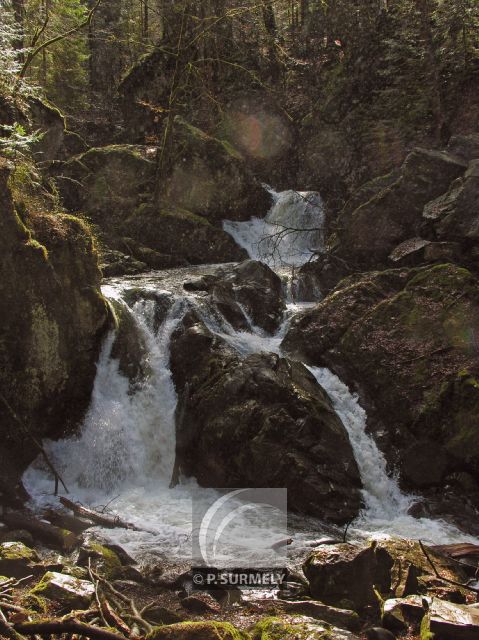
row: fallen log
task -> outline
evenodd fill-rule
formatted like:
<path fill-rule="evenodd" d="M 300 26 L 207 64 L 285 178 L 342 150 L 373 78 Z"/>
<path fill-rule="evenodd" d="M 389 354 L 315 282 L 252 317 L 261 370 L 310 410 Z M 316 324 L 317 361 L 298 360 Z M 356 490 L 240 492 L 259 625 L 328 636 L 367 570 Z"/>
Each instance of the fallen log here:
<path fill-rule="evenodd" d="M 28 531 L 35 537 L 45 544 L 65 551 L 69 551 L 79 544 L 79 538 L 69 530 L 63 529 L 42 521 L 29 514 L 9 511 L 0 516 L 1 520 L 9 527 L 13 529 L 23 529 Z"/>
<path fill-rule="evenodd" d="M 66 529 L 76 534 L 80 534 L 89 528 L 95 526 L 94 522 L 78 518 L 72 515 L 62 513 L 52 510 L 48 510 L 45 514 L 45 518 L 54 525 L 62 529 Z"/>
<path fill-rule="evenodd" d="M 21 623 L 13 625 L 13 629 L 19 634 L 31 636 L 36 635 L 47 636 L 57 634 L 67 634 L 65 633 L 76 634 L 89 638 L 103 640 L 125 640 L 124 636 L 112 632 L 108 630 L 83 623 L 73 619 L 73 620 Z"/>
<path fill-rule="evenodd" d="M 90 520 L 100 526 L 107 528 L 121 528 L 136 531 L 145 531 L 151 533 L 155 533 L 155 532 L 142 529 L 131 523 L 123 521 L 120 517 L 98 512 L 73 502 L 65 497 L 60 497 L 60 501 L 63 506 L 72 511 L 76 515 Z"/>

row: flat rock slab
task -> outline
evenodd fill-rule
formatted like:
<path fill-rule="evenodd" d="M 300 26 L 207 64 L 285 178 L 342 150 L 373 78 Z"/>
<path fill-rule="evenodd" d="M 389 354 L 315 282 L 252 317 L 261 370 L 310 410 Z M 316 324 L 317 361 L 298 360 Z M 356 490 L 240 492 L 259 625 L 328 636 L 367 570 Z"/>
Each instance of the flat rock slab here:
<path fill-rule="evenodd" d="M 360 630 L 361 624 L 358 614 L 351 610 L 335 608 L 313 600 L 297 601 L 290 601 L 276 600 L 281 607 L 287 613 L 304 615 L 336 626 L 340 628 L 352 631 Z"/>
<path fill-rule="evenodd" d="M 398 629 L 405 628 L 409 620 L 420 621 L 426 613 L 425 603 L 429 607 L 428 618 L 428 630 L 443 640 L 477 640 L 479 636 L 479 608 L 471 607 L 429 597 L 411 596 L 403 599 L 389 599 L 384 604 L 384 612 L 383 623 L 389 628 Z"/>

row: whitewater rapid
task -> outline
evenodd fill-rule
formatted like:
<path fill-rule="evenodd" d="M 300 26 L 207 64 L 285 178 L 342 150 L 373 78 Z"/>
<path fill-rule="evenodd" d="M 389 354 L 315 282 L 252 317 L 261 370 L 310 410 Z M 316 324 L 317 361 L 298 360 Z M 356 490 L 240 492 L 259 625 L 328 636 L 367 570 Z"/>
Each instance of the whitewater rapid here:
<path fill-rule="evenodd" d="M 194 479 L 184 479 L 173 489 L 169 488 L 175 457 L 175 415 L 177 398 L 169 366 L 170 338 L 188 308 L 194 308 L 211 331 L 220 335 L 242 355 L 264 351 L 282 355 L 280 346 L 293 315 L 310 305 L 289 301 L 282 325 L 275 335 L 269 335 L 250 321 L 248 331 L 237 331 L 218 313 L 201 303 L 196 294 L 184 292 L 182 284 L 193 275 L 214 272 L 213 266 L 171 270 L 111 280 L 102 288 L 106 297 L 124 307 L 141 334 L 146 348 L 147 380 L 133 388 L 120 370 L 119 362 L 111 356 L 115 335 L 113 331 L 106 339 L 99 359 L 91 404 L 79 434 L 61 441 L 45 441 L 44 446 L 69 488 L 71 498 L 98 509 L 106 507 L 148 531 L 138 532 L 118 529 L 100 532 L 138 556 L 144 553 L 179 561 L 191 558 L 192 505 L 210 504 L 219 494 L 213 489 L 200 488 Z M 416 519 L 407 514 L 415 498 L 402 492 L 395 477 L 388 475 L 385 458 L 366 429 L 366 415 L 354 394 L 329 369 L 308 367 L 318 382 L 327 392 L 348 433 L 362 479 L 364 508 L 350 530 L 355 537 L 397 536 L 441 543 L 473 540 L 442 520 Z M 225 222 L 224 227 L 250 255 L 271 265 L 294 268 L 310 259 L 311 255 L 323 247 L 324 210 L 319 195 L 289 191 L 275 195 L 272 208 L 266 219 L 243 222 Z M 279 521 L 277 531 L 268 512 L 243 513 L 239 507 L 233 547 L 240 541 L 250 551 L 249 562 L 265 561 L 264 530 L 268 529 L 272 536 L 283 537 Z M 36 509 L 59 505 L 53 494 L 53 479 L 39 458 L 25 473 L 24 482 Z M 295 540 L 290 549 L 292 556 L 299 558 L 309 549 L 308 542 L 322 533 L 331 535 L 331 526 L 311 518 L 296 516 L 291 519 L 288 534 Z M 129 293 L 132 289 L 170 296 L 171 306 L 159 327 L 154 302 L 149 295 L 131 304 Z M 289 234 L 271 246 L 260 242 L 263 235 L 301 226 L 308 230 L 298 239 Z"/>

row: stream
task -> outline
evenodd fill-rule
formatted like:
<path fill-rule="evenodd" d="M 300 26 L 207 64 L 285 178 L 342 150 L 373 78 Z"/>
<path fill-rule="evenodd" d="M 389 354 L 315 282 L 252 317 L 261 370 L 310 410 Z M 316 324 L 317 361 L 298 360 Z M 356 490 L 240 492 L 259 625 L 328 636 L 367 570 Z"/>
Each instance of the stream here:
<path fill-rule="evenodd" d="M 310 304 L 291 300 L 291 271 L 308 260 L 313 252 L 323 246 L 323 208 L 319 195 L 288 192 L 272 193 L 273 207 L 266 218 L 240 222 L 224 221 L 224 228 L 253 258 L 267 263 L 283 277 L 287 307 L 282 324 L 275 335 L 269 335 L 249 321 L 249 331 L 236 331 L 218 312 L 214 313 L 203 301 L 201 294 L 184 291 L 182 283 L 197 276 L 215 272 L 218 265 L 187 267 L 106 280 L 102 289 L 106 297 L 123 305 L 144 337 L 150 374 L 147 380 L 132 390 L 111 353 L 115 337 L 113 332 L 106 338 L 100 355 L 90 408 L 78 435 L 59 441 L 45 441 L 44 445 L 70 490 L 70 498 L 98 509 L 106 507 L 126 520 L 137 524 L 148 531 L 95 530 L 135 555 L 153 556 L 186 563 L 191 555 L 192 504 L 210 504 L 217 494 L 215 489 L 201 488 L 194 479 L 182 479 L 174 489 L 169 488 L 175 460 L 175 412 L 177 399 L 169 367 L 169 347 L 171 335 L 189 308 L 194 308 L 212 332 L 221 336 L 242 355 L 264 351 L 280 354 L 280 345 L 292 317 Z M 349 530 L 350 538 L 397 536 L 424 540 L 435 544 L 474 540 L 443 520 L 415 519 L 407 513 L 416 498 L 401 492 L 396 479 L 387 474 L 385 458 L 366 429 L 366 415 L 356 398 L 335 374 L 324 368 L 308 367 L 318 382 L 327 392 L 349 435 L 362 480 L 364 509 Z M 295 541 L 288 548 L 290 560 L 301 560 L 310 549 L 311 541 L 323 536 L 338 535 L 338 529 L 317 519 L 291 514 L 288 519 L 288 535 Z M 53 495 L 53 479 L 39 458 L 25 473 L 24 482 L 37 510 L 59 503 Z M 266 512 L 259 510 L 253 515 L 239 512 L 235 532 L 257 556 L 262 556 L 260 543 L 264 529 L 274 527 Z M 166 318 L 158 328 L 155 313 L 155 302 L 151 296 L 131 302 L 131 289 L 164 294 L 170 301 Z M 308 230 L 301 233 L 290 231 L 301 227 Z M 280 524 L 276 536 L 281 537 Z"/>

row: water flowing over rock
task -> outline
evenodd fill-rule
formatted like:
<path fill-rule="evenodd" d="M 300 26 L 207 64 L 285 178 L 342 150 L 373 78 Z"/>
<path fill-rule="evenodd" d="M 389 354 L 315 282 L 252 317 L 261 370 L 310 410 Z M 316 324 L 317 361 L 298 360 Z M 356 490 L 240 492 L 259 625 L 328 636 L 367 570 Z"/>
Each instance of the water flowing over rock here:
<path fill-rule="evenodd" d="M 258 261 L 248 260 L 235 266 L 221 267 L 216 273 L 185 284 L 186 289 L 208 292 L 210 301 L 233 327 L 238 330 L 249 330 L 252 324 L 271 333 L 277 329 L 282 319 L 285 308 L 285 304 L 283 300 L 283 286 L 280 277 L 266 265 Z"/>
<path fill-rule="evenodd" d="M 368 408 L 368 421 L 372 427 L 383 431 L 382 445 L 390 459 L 394 460 L 394 448 L 405 449 L 414 439 L 431 441 L 442 447 L 448 457 L 441 478 L 430 475 L 429 483 L 444 487 L 448 482 L 445 475 L 447 471 L 469 471 L 479 481 L 475 433 L 477 393 L 476 369 L 477 349 L 475 334 L 479 309 L 477 279 L 468 271 L 450 264 L 444 264 L 428 268 L 395 270 L 362 274 L 345 279 L 323 302 L 294 319 L 283 343 L 284 350 L 312 363 L 330 367 L 351 384 L 356 384 L 363 403 Z M 436 461 L 431 446 L 428 458 L 426 446 L 422 460 L 434 467 Z"/>
<path fill-rule="evenodd" d="M 335 414 L 328 397 L 303 366 L 271 354 L 254 354 L 242 359 L 224 341 L 211 333 L 190 313 L 172 337 L 171 366 L 176 386 L 181 396 L 181 422 L 177 424 L 177 452 L 183 472 L 195 476 L 202 486 L 235 487 L 288 487 L 289 507 L 337 522 L 345 522 L 358 513 L 360 504 L 359 475 L 344 427 Z M 195 352 L 194 362 L 189 357 Z"/>

